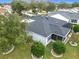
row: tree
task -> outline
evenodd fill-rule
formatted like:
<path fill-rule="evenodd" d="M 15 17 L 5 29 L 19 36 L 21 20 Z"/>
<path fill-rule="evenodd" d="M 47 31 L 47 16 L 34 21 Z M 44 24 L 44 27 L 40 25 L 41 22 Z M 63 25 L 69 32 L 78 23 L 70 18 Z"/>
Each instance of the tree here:
<path fill-rule="evenodd" d="M 24 6 L 19 2 L 13 2 L 11 5 L 14 12 L 16 11 L 17 13 L 21 14 L 21 11 L 24 10 Z"/>
<path fill-rule="evenodd" d="M 43 2 L 39 2 L 37 5 L 37 7 L 41 10 L 45 10 L 47 6 L 47 4 Z"/>
<path fill-rule="evenodd" d="M 17 41 L 21 42 L 26 39 L 28 38 L 26 38 L 27 36 L 26 37 L 27 33 L 25 31 L 26 24 L 21 22 L 22 18 L 17 14 L 13 14 L 11 15 L 10 15 L 6 17 L 7 16 L 1 16 L 0 14 L 0 51 L 4 52 L 8 49 L 13 45 L 16 45 L 14 44 L 19 42 Z"/>
<path fill-rule="evenodd" d="M 79 25 L 75 25 L 73 28 L 74 32 L 79 32 Z"/>
<path fill-rule="evenodd" d="M 61 8 L 70 8 L 71 6 L 72 5 L 64 2 L 59 2 L 61 3 L 57 4 L 58 6 L 56 7 Z"/>
<path fill-rule="evenodd" d="M 61 41 L 56 41 L 58 42 L 54 42 L 52 46 L 53 46 L 53 50 L 58 54 L 66 53 L 65 52 L 66 49 L 65 46 Z"/>
<path fill-rule="evenodd" d="M 5 52 L 6 52 L 9 47 L 10 49 L 10 44 L 9 46 L 7 39 L 5 37 L 1 37 L 0 40 L 0 53 Z"/>
<path fill-rule="evenodd" d="M 53 11 L 57 8 L 56 7 L 55 3 L 53 3 L 49 2 L 47 7 L 46 8 L 47 11 Z"/>
<path fill-rule="evenodd" d="M 32 43 L 33 42 L 32 37 L 33 36 L 27 36 L 26 44 L 27 43 Z"/>
<path fill-rule="evenodd" d="M 37 3 L 33 2 L 30 4 L 30 8 L 33 9 L 37 7 Z"/>
<path fill-rule="evenodd" d="M 72 2 L 72 7 L 79 7 L 79 2 L 74 2 L 73 4 Z"/>
<path fill-rule="evenodd" d="M 31 51 L 33 55 L 39 58 L 40 57 L 44 55 L 44 50 L 45 48 L 42 43 L 38 42 L 34 42 L 34 43 L 31 48 Z"/>
<path fill-rule="evenodd" d="M 3 4 L 0 4 L 0 6 L 3 6 Z"/>
<path fill-rule="evenodd" d="M 22 5 L 24 6 L 24 10 L 28 10 L 27 11 L 31 9 L 30 4 L 26 2 L 23 2 Z"/>

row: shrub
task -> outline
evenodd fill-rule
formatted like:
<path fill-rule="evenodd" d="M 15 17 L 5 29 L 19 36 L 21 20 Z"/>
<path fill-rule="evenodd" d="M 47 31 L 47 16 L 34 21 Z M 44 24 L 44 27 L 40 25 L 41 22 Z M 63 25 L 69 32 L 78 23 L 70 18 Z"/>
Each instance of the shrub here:
<path fill-rule="evenodd" d="M 65 52 L 66 49 L 64 43 L 60 42 L 62 41 L 56 41 L 58 42 L 54 42 L 53 45 L 53 50 L 58 54 L 66 53 Z"/>
<path fill-rule="evenodd" d="M 38 42 L 34 42 L 34 43 L 31 48 L 31 51 L 33 55 L 39 58 L 40 57 L 44 55 L 44 50 L 45 48 L 42 43 Z"/>
<path fill-rule="evenodd" d="M 33 41 L 32 36 L 27 36 L 26 43 L 32 43 Z"/>
<path fill-rule="evenodd" d="M 0 42 L 1 40 L 0 45 L 0 53 L 7 52 L 11 47 L 11 45 L 7 43 L 9 42 L 5 39 L 7 38 L 2 37 L 4 38 L 0 38 Z"/>
<path fill-rule="evenodd" d="M 75 33 L 76 32 L 79 32 L 79 25 L 75 25 L 73 29 Z"/>

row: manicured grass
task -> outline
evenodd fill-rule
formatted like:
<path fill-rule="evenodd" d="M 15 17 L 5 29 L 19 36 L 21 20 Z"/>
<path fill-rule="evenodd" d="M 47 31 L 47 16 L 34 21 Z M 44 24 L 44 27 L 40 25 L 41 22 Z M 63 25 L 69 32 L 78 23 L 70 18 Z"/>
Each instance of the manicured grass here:
<path fill-rule="evenodd" d="M 61 58 L 56 58 L 52 56 L 50 50 L 51 52 L 51 46 L 50 45 L 46 48 L 46 52 L 44 58 L 45 59 L 79 59 L 79 53 L 78 49 L 79 51 L 78 47 L 71 47 L 68 43 L 66 46 L 66 51 L 63 57 Z"/>
<path fill-rule="evenodd" d="M 14 51 L 14 52 L 11 53 L 11 54 L 4 56 L 0 56 L 1 59 L 31 59 L 30 49 L 30 45 L 26 45 L 20 44 L 22 45 L 18 45 Z"/>
<path fill-rule="evenodd" d="M 50 52 L 52 48 L 51 44 L 49 44 L 46 48 L 46 52 L 44 58 L 45 59 L 79 59 L 79 46 L 76 47 L 72 47 L 68 42 L 66 45 L 66 51 L 63 57 L 61 58 L 56 58 L 51 55 L 51 52 Z M 72 38 L 71 36 L 70 40 L 74 40 L 74 41 L 78 42 L 78 46 L 79 44 L 79 34 L 77 34 L 73 33 Z"/>
<path fill-rule="evenodd" d="M 75 47 L 70 46 L 70 44 L 68 44 L 68 43 L 66 44 L 66 51 L 64 55 L 62 58 L 56 58 L 51 55 L 51 48 L 52 48 L 51 43 L 46 47 L 46 49 L 45 49 L 45 54 L 43 59 L 79 59 L 79 46 Z M 16 49 L 10 54 L 5 56 L 0 56 L 0 59 L 33 59 L 31 58 L 31 53 L 30 50 L 31 50 L 31 45 L 28 44 L 21 44 L 21 45 L 16 46 Z M 73 39 L 78 39 L 79 38 L 79 35 L 76 35 L 76 37 L 75 37 L 75 34 L 72 36 L 73 37 Z M 72 39 L 72 38 L 71 38 Z"/>

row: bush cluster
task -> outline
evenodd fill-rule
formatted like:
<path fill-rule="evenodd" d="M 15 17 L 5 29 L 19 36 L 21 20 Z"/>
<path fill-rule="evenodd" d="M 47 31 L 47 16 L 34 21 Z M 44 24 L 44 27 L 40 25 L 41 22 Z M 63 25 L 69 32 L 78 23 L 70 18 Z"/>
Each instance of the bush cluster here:
<path fill-rule="evenodd" d="M 75 33 L 76 32 L 79 32 L 79 25 L 75 25 L 73 29 Z"/>
<path fill-rule="evenodd" d="M 66 53 L 65 52 L 66 49 L 64 43 L 60 42 L 62 41 L 56 41 L 58 42 L 54 42 L 53 45 L 53 50 L 58 54 Z"/>
<path fill-rule="evenodd" d="M 44 50 L 45 48 L 42 43 L 38 42 L 34 42 L 34 43 L 31 48 L 31 51 L 33 55 L 39 58 L 40 57 L 44 55 Z"/>

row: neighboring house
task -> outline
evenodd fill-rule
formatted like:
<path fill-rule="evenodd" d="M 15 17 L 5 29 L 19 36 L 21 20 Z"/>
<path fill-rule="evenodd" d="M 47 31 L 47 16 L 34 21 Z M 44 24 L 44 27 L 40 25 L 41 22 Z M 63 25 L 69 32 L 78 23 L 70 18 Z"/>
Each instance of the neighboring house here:
<path fill-rule="evenodd" d="M 71 9 L 58 9 L 58 11 L 69 11 Z"/>
<path fill-rule="evenodd" d="M 11 14 L 12 13 L 12 9 L 10 5 L 3 5 L 5 6 L 0 6 L 0 15 L 5 15 L 7 13 Z"/>
<path fill-rule="evenodd" d="M 37 13 L 39 15 L 47 15 L 47 12 L 43 10 L 42 11 Z"/>
<path fill-rule="evenodd" d="M 73 13 L 62 11 L 56 11 L 58 12 L 54 12 L 48 13 L 48 16 L 58 19 L 65 21 L 69 23 L 75 24 L 79 24 L 79 13 Z"/>
<path fill-rule="evenodd" d="M 71 9 L 75 10 L 78 14 L 79 12 L 79 7 L 75 7 Z"/>
<path fill-rule="evenodd" d="M 33 14 L 32 10 L 26 11 L 24 10 L 20 12 L 23 13 L 21 14 L 32 17 L 33 16 L 35 16 L 35 14 Z"/>
<path fill-rule="evenodd" d="M 0 15 L 4 15 L 5 13 L 5 9 L 1 8 L 0 9 Z"/>
<path fill-rule="evenodd" d="M 62 11 L 74 13 L 78 13 L 79 11 L 77 8 L 71 8 L 67 9 L 58 9 L 58 11 Z"/>
<path fill-rule="evenodd" d="M 13 0 L 13 2 L 20 1 L 31 3 L 32 2 L 42 2 L 46 3 L 50 0 L 28 0 L 30 1 L 26 0 Z"/>
<path fill-rule="evenodd" d="M 7 10 L 5 11 L 11 14 L 12 13 L 12 9 L 11 5 L 5 5 L 4 4 L 3 9 Z"/>
<path fill-rule="evenodd" d="M 47 12 L 43 10 L 39 12 L 38 10 L 37 13 L 33 13 L 32 10 L 27 11 L 23 10 L 20 12 L 24 15 L 32 17 L 32 16 L 41 15 L 47 15 Z"/>
<path fill-rule="evenodd" d="M 67 21 L 64 21 L 54 18 L 47 16 L 34 16 L 32 17 L 31 18 L 29 23 L 28 30 L 29 34 L 33 36 L 33 40 L 42 42 L 45 46 L 46 45 L 52 40 L 58 40 L 56 39 L 63 41 L 63 42 L 68 41 L 69 35 L 71 32 L 71 27 L 70 29 L 71 25 L 72 24 L 65 22 Z"/>

